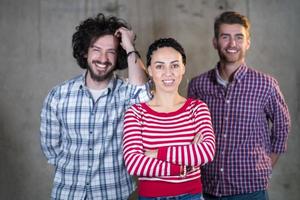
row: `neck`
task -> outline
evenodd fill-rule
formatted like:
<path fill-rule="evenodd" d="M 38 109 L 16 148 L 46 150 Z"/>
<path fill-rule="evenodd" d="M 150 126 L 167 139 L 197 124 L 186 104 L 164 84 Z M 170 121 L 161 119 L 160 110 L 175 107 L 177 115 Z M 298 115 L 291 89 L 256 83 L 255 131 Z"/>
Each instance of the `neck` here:
<path fill-rule="evenodd" d="M 171 108 L 171 109 L 178 106 L 178 105 L 182 105 L 185 101 L 186 99 L 179 94 L 178 92 L 174 93 L 163 93 L 155 92 L 153 99 L 150 102 L 149 100 L 149 105 L 155 107 L 160 107 L 167 108 L 165 109 Z"/>
<path fill-rule="evenodd" d="M 231 81 L 233 76 L 236 71 L 240 66 L 243 62 L 239 63 L 224 63 L 220 62 L 219 68 L 218 68 L 220 76 L 222 77 L 222 79 L 230 82 Z"/>
<path fill-rule="evenodd" d="M 112 76 L 109 77 L 105 79 L 100 81 L 92 79 L 89 74 L 89 72 L 86 76 L 86 86 L 91 89 L 97 90 L 101 90 L 107 88 L 107 87 L 109 83 L 112 78 Z"/>

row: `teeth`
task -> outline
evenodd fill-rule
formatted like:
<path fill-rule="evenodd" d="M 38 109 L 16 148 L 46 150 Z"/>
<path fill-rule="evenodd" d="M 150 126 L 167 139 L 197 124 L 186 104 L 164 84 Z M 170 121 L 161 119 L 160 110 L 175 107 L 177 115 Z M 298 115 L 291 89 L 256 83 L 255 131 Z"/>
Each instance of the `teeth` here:
<path fill-rule="evenodd" d="M 229 53 L 237 53 L 237 50 L 229 49 L 225 50 Z"/>
<path fill-rule="evenodd" d="M 169 85 L 175 82 L 173 81 L 175 80 L 163 80 L 163 83 L 167 85 Z"/>
<path fill-rule="evenodd" d="M 106 66 L 102 64 L 95 63 L 96 66 L 100 68 L 105 68 Z"/>

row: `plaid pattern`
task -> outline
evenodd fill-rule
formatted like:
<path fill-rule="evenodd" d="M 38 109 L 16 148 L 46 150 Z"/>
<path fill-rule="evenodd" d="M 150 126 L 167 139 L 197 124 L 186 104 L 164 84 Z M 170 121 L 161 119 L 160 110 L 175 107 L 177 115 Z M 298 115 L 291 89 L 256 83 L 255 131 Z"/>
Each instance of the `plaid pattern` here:
<path fill-rule="evenodd" d="M 122 144 L 123 118 L 125 112 L 132 104 L 149 100 L 149 96 L 147 92 L 147 85 L 140 87 L 130 85 L 118 78 L 114 77 L 107 88 L 97 101 L 94 101 L 91 94 L 85 86 L 85 76 L 81 75 L 58 86 L 52 89 L 46 98 L 41 113 L 41 124 L 40 128 L 41 136 L 41 146 L 43 151 L 49 162 L 55 166 L 55 174 L 53 190 L 51 195 L 52 199 L 68 200 L 81 199 L 127 199 L 130 194 L 134 189 L 133 183 L 124 166 L 122 155 Z"/>
<path fill-rule="evenodd" d="M 218 67 L 193 79 L 189 85 L 188 96 L 201 99 L 208 104 L 212 117 L 212 121 L 216 136 L 216 152 L 214 161 L 202 168 L 202 176 L 204 192 L 217 196 L 222 196 L 249 193 L 266 189 L 272 170 L 270 157 L 270 153 L 274 153 L 279 154 L 285 152 L 287 143 L 287 137 L 290 127 L 290 119 L 288 110 L 276 80 L 269 76 L 261 73 L 245 65 L 241 65 L 235 74 L 232 82 L 226 88 L 217 82 L 216 71 Z"/>

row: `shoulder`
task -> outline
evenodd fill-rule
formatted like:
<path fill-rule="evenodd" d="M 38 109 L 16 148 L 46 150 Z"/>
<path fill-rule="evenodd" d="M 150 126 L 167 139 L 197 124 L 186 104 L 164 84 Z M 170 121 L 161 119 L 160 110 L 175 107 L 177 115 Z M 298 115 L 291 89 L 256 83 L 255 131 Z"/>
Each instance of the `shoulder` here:
<path fill-rule="evenodd" d="M 191 84 L 195 84 L 200 83 L 205 81 L 210 80 L 214 77 L 215 69 L 212 69 L 199 75 L 192 78 L 190 82 Z"/>
<path fill-rule="evenodd" d="M 143 103 L 139 103 L 131 105 L 127 110 L 126 113 L 132 113 L 136 115 L 140 115 L 143 111 L 144 113 L 144 110 L 142 106 Z"/>
<path fill-rule="evenodd" d="M 189 98 L 188 101 L 190 102 L 189 105 L 189 109 L 194 110 L 192 111 L 201 110 L 208 110 L 208 108 L 207 104 L 199 99 L 195 99 Z"/>
<path fill-rule="evenodd" d="M 126 110 L 125 115 L 125 121 L 131 119 L 135 119 L 139 121 L 141 121 L 144 111 L 145 112 L 142 106 L 142 103 L 137 103 L 139 104 L 134 104 L 132 105 Z"/>
<path fill-rule="evenodd" d="M 216 82 L 215 69 L 212 69 L 195 77 L 189 82 L 188 89 L 188 96 L 191 97 L 199 98 L 204 91 L 209 91 L 211 88 L 215 83 Z"/>
<path fill-rule="evenodd" d="M 114 77 L 114 81 L 113 86 L 114 91 L 125 91 L 130 90 L 145 89 L 147 88 L 147 84 L 149 84 L 147 81 L 146 83 L 141 85 L 137 85 L 131 84 L 127 78 L 125 78 L 121 77 L 117 75 Z"/>
<path fill-rule="evenodd" d="M 277 87 L 278 83 L 278 81 L 272 76 L 266 73 L 262 72 L 250 67 L 248 67 L 248 74 L 247 72 L 248 78 L 254 79 L 252 80 L 254 81 L 269 88 Z"/>
<path fill-rule="evenodd" d="M 68 93 L 73 90 L 77 90 L 80 89 L 80 85 L 82 84 L 82 74 L 71 79 L 65 81 L 53 87 L 49 92 L 47 96 L 47 98 L 51 98 L 58 99 L 62 98 Z"/>

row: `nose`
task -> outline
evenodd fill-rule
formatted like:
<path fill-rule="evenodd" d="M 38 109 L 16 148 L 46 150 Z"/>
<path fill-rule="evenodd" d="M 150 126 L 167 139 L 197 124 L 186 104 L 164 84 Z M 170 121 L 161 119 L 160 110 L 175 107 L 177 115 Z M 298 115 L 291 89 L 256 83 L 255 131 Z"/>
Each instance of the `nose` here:
<path fill-rule="evenodd" d="M 165 67 L 164 73 L 166 74 L 164 75 L 170 75 L 174 72 L 173 71 L 171 67 Z"/>
<path fill-rule="evenodd" d="M 104 52 L 99 54 L 99 58 L 100 62 L 104 63 L 104 62 L 108 61 L 108 58 L 107 53 Z"/>
<path fill-rule="evenodd" d="M 234 38 L 230 38 L 229 44 L 231 48 L 232 47 L 236 46 L 236 42 Z"/>

